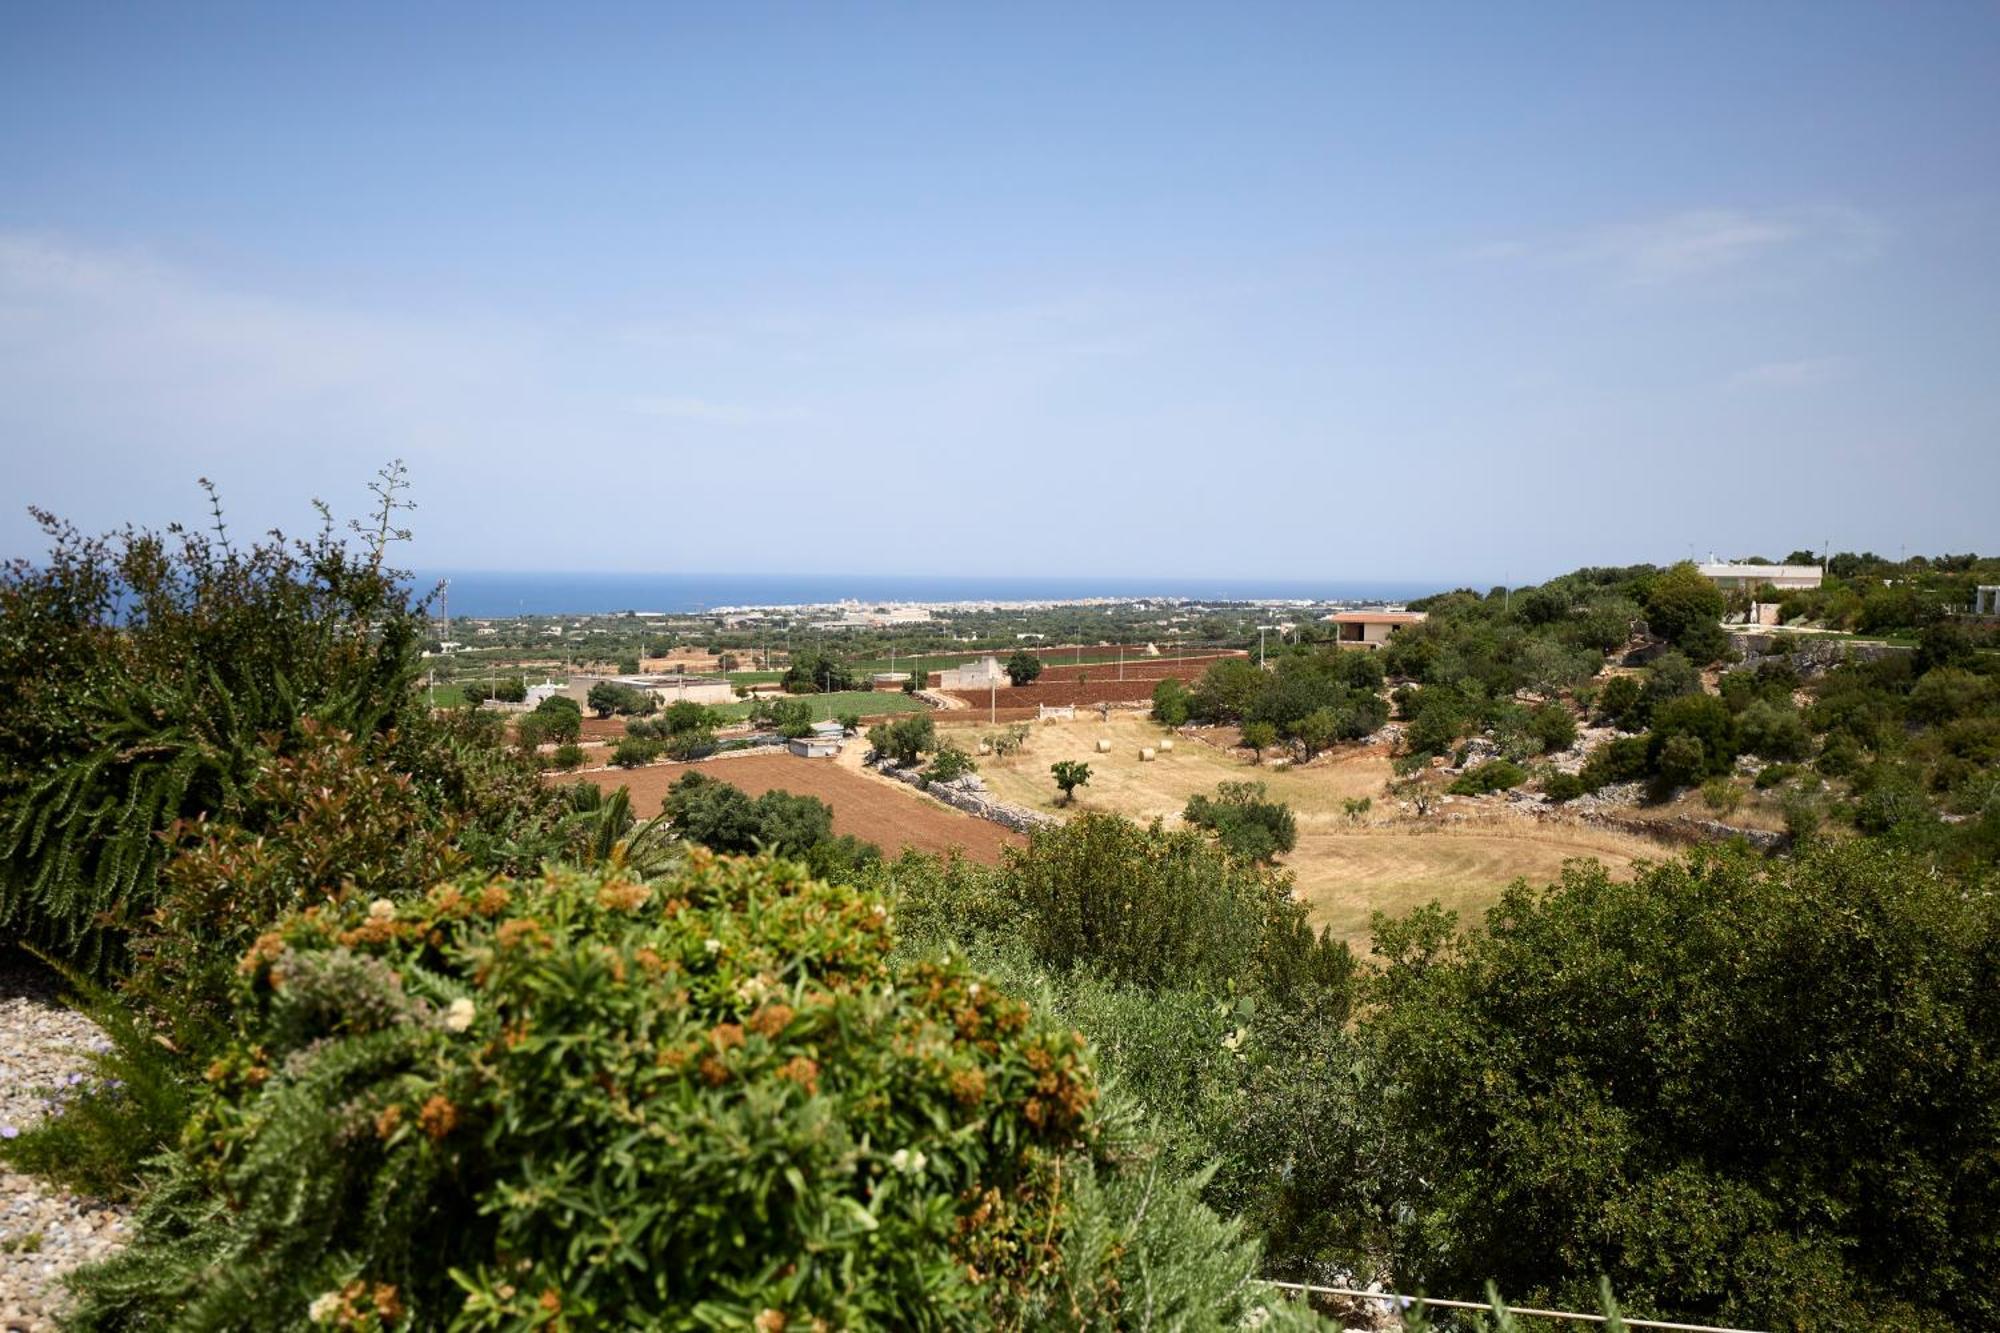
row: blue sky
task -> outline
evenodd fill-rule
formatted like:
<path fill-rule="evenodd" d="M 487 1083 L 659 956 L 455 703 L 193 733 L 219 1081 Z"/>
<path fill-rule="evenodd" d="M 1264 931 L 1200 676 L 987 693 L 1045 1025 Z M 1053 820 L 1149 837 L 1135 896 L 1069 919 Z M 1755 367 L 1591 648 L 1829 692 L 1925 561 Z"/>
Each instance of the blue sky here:
<path fill-rule="evenodd" d="M 377 463 L 406 458 L 420 505 L 410 563 L 437 568 L 910 572 L 1530 580 L 1578 565 L 1818 547 L 1960 551 L 2000 543 L 2000 6 L 1951 5 L 1178 6 L 4 6 L 0 17 L 0 555 L 37 551 L 29 502 L 95 527 L 198 515 L 197 475 L 220 483 L 238 524 L 305 527 L 312 495 L 354 510 Z"/>

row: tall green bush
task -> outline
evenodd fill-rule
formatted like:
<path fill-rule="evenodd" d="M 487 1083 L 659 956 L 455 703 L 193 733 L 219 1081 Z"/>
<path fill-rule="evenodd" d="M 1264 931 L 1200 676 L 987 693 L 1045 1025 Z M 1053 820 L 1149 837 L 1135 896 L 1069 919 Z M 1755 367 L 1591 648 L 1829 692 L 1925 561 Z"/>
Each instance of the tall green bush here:
<path fill-rule="evenodd" d="M 1381 1071 L 1388 1133 L 1409 1166 L 1383 1207 L 1393 1217 L 1399 1281 L 1433 1290 L 1475 1290 L 1487 1280 L 1558 1303 L 1588 1302 L 1603 1275 L 1635 1306 L 1692 1321 L 1766 1328 L 1976 1328 L 2000 1319 L 1993 1255 L 2000 1237 L 2000 1013 L 1989 1001 L 2000 944 L 2000 900 L 1990 879 L 1954 879 L 1921 860 L 1852 839 L 1777 862 L 1733 852 L 1700 852 L 1618 882 L 1600 867 L 1571 868 L 1557 887 L 1511 889 L 1475 932 L 1433 915 L 1377 924 L 1376 943 L 1386 962 L 1365 1031 Z"/>
<path fill-rule="evenodd" d="M 1185 824 L 1213 831 L 1221 845 L 1241 860 L 1267 865 L 1296 846 L 1296 818 L 1287 804 L 1266 799 L 1266 785 L 1260 782 L 1223 782 L 1213 798 L 1199 793 L 1190 798 L 1182 814 Z"/>
<path fill-rule="evenodd" d="M 244 547 L 231 540 L 217 505 L 211 531 L 130 529 L 95 539 L 37 510 L 51 548 L 40 561 L 15 561 L 0 571 L 0 932 L 36 943 L 92 971 L 116 964 L 125 934 L 151 911 L 168 829 L 178 820 L 216 814 L 235 803 L 267 753 L 291 754 L 314 725 L 333 728 L 369 745 L 422 713 L 416 682 L 428 624 L 385 556 L 398 531 L 400 467 L 387 470 L 376 487 L 381 507 L 356 546 L 336 534 L 330 516 L 313 539 L 293 543 L 278 534 Z"/>
<path fill-rule="evenodd" d="M 1267 924 L 1291 907 L 1288 879 L 1235 860 L 1199 832 L 1142 826 L 1116 816 L 1088 813 L 1035 832 L 1027 849 L 1010 853 L 1005 874 L 1006 890 L 1022 908 L 1027 944 L 1039 959 L 1059 972 L 1082 967 L 1131 984 L 1205 984 L 1219 993 L 1254 971 Z"/>

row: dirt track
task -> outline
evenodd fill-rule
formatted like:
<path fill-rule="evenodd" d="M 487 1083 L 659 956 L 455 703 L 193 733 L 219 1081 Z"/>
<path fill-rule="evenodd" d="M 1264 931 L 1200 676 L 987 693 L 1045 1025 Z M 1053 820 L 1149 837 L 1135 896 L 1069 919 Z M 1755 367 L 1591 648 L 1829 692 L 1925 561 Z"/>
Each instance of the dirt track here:
<path fill-rule="evenodd" d="M 969 859 L 997 865 L 1002 847 L 1025 845 L 1025 839 L 999 825 L 955 811 L 901 785 L 866 777 L 827 759 L 807 760 L 788 755 L 755 755 L 738 758 L 723 758 L 697 765 L 667 764 L 628 770 L 602 770 L 579 775 L 608 791 L 623 786 L 630 788 L 634 812 L 645 817 L 657 812 L 669 786 L 691 768 L 732 784 L 755 796 L 774 789 L 818 797 L 832 807 L 835 832 L 875 843 L 892 858 L 906 845 L 928 853 L 960 848 Z"/>

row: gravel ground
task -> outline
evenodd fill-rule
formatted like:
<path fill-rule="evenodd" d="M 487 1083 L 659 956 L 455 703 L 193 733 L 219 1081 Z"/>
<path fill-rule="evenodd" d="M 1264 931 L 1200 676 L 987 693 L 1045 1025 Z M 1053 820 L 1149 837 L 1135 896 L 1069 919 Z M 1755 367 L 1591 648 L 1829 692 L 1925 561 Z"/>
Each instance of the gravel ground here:
<path fill-rule="evenodd" d="M 55 1328 L 54 1314 L 64 1298 L 62 1275 L 72 1268 L 110 1253 L 125 1241 L 125 1210 L 53 1192 L 32 1179 L 0 1168 L 0 1329 L 7 1333 Z M 61 1005 L 54 980 L 39 968 L 0 956 L 0 1135 L 29 1126 L 44 1112 L 46 1096 L 73 1074 L 83 1071 L 82 1049 L 102 1040 L 99 1031 L 86 1019 Z"/>

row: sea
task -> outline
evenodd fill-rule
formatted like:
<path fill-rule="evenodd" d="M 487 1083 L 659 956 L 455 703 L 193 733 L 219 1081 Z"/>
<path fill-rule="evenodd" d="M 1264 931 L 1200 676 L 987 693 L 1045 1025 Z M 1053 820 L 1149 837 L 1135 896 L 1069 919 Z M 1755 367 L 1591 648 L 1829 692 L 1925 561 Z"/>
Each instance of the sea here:
<path fill-rule="evenodd" d="M 415 572 L 414 586 L 421 594 L 444 581 L 452 616 L 582 615 L 630 612 L 697 613 L 718 607 L 824 605 L 850 600 L 867 603 L 1027 602 L 1090 599 L 1181 599 L 1203 601 L 1406 601 L 1457 586 L 1448 583 L 1376 580 L 1212 579 L 1158 577 L 960 577 L 911 575 L 607 573 L 427 570 Z"/>

